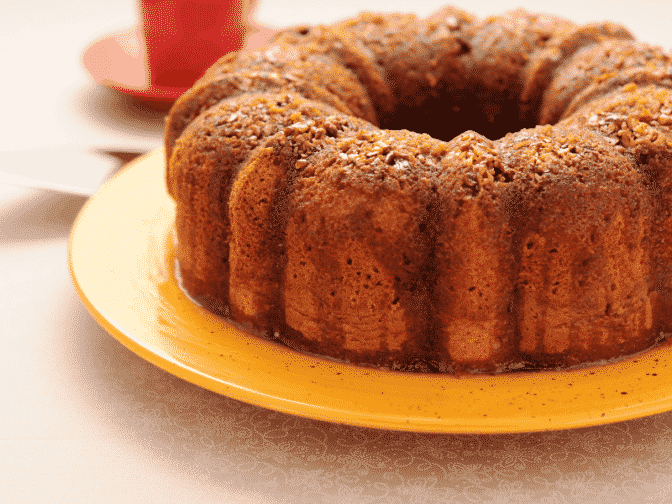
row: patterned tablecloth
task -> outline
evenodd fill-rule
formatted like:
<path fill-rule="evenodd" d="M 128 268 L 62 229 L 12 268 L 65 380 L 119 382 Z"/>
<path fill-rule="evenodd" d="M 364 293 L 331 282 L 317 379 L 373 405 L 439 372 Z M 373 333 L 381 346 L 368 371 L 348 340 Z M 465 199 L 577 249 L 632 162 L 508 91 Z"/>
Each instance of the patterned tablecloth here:
<path fill-rule="evenodd" d="M 80 346 L 87 354 L 86 371 L 96 386 L 96 399 L 115 411 L 117 427 L 134 437 L 154 457 L 165 457 L 208 476 L 213 487 L 232 483 L 245 492 L 272 496 L 269 502 L 310 502 L 417 503 L 527 502 L 532 503 L 599 502 L 672 503 L 672 412 L 618 424 L 565 431 L 508 435 L 437 435 L 395 432 L 334 424 L 295 417 L 252 406 L 198 388 L 153 367 L 101 333 Z"/>
<path fill-rule="evenodd" d="M 99 327 L 82 305 L 70 281 L 66 260 L 68 231 L 85 199 L 0 185 L 0 382 L 0 486 L 4 502 L 88 502 L 381 503 L 667 503 L 672 502 L 672 412 L 616 424 L 563 431 L 507 435 L 429 435 L 350 427 L 286 415 L 220 396 L 170 375 L 133 354 Z M 94 5 L 80 0 L 25 3 L 9 0 L 0 4 L 0 47 L 0 67 L 16 78 L 6 80 L 0 150 L 75 145 L 109 148 L 148 149 L 161 144 L 163 116 L 89 82 L 77 59 L 88 42 L 111 31 L 124 29 L 137 18 L 135 2 L 127 0 Z M 672 18 L 672 1 L 571 2 L 546 5 L 538 2 L 486 1 L 470 9 L 481 15 L 499 12 L 521 5 L 533 10 L 557 12 L 579 22 L 608 19 L 628 24 L 639 39 L 672 47 L 667 21 Z M 361 1 L 346 7 L 330 3 L 318 8 L 307 2 L 260 1 L 259 19 L 278 25 L 335 20 L 363 9 L 409 10 L 397 2 Z M 442 2 L 434 1 L 417 8 L 424 14 L 434 11 Z"/>

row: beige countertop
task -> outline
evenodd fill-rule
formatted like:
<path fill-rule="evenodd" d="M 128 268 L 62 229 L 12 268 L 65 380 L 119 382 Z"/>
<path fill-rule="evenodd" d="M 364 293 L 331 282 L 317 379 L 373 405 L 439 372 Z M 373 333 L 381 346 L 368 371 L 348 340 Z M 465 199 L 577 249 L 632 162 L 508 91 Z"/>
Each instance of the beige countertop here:
<path fill-rule="evenodd" d="M 0 500 L 13 503 L 172 502 L 288 503 L 305 502 L 390 503 L 496 502 L 563 503 L 672 503 L 672 412 L 610 425 L 555 432 L 503 435 L 431 435 L 358 428 L 290 416 L 220 396 L 168 374 L 130 352 L 98 326 L 80 302 L 69 277 L 67 259 L 68 232 L 85 198 L 0 184 L 0 382 Z M 136 4 L 129 0 L 91 3 L 80 0 L 25 2 L 10 0 L 0 3 L 0 63 L 4 101 L 0 151 L 64 147 L 145 150 L 160 146 L 164 116 L 90 81 L 79 60 L 85 47 L 96 38 L 127 28 L 137 22 Z M 454 2 L 479 15 L 496 14 L 517 6 L 559 14 L 578 22 L 610 20 L 626 24 L 640 40 L 672 48 L 672 1 L 522 2 Z M 258 21 L 280 27 L 303 22 L 332 22 L 364 10 L 408 10 L 407 2 L 363 0 L 347 3 L 260 1 Z M 445 2 L 430 1 L 415 8 L 422 16 L 432 12 Z"/>

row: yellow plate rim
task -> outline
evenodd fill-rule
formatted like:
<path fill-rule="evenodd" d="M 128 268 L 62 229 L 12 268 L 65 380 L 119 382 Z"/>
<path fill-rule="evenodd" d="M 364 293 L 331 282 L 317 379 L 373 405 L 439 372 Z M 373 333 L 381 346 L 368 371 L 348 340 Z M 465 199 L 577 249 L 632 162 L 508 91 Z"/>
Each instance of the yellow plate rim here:
<path fill-rule="evenodd" d="M 72 228 L 69 240 L 68 261 L 73 283 L 85 307 L 105 330 L 136 354 L 172 374 L 211 391 L 266 408 L 310 418 L 359 426 L 406 431 L 444 433 L 511 433 L 576 428 L 628 420 L 672 410 L 672 346 L 666 344 L 615 363 L 572 370 L 465 376 L 409 374 L 364 368 L 298 353 L 253 336 L 222 320 L 191 302 L 180 290 L 172 273 L 170 233 L 174 222 L 174 204 L 165 190 L 163 149 L 159 149 L 132 162 L 99 190 L 83 207 Z"/>

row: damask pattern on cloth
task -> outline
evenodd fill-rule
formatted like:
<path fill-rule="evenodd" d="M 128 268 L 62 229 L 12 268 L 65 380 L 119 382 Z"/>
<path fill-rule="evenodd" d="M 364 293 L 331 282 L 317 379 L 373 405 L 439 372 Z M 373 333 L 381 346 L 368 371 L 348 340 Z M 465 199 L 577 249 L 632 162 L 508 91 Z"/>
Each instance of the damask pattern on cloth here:
<path fill-rule="evenodd" d="M 283 414 L 217 395 L 181 380 L 142 360 L 111 338 L 102 336 L 89 342 L 91 359 L 85 370 L 92 393 L 116 423 L 138 443 L 163 456 L 198 468 L 214 481 L 268 496 L 268 502 L 441 503 L 521 502 L 538 503 L 619 502 L 659 504 L 672 502 L 672 412 L 610 425 L 551 432 L 501 435 L 454 435 L 406 433 L 340 425 Z"/>

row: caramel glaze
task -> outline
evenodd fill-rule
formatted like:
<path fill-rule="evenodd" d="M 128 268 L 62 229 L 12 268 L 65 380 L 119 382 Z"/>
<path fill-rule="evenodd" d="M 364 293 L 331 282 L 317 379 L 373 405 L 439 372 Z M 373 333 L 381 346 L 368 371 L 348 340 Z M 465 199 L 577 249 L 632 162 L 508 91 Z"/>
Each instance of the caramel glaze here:
<path fill-rule="evenodd" d="M 412 15 L 365 14 L 331 27 L 299 27 L 282 32 L 263 50 L 223 57 L 174 108 L 167 124 L 168 188 L 177 205 L 177 254 L 183 287 L 197 300 L 236 323 L 299 350 L 359 364 L 422 372 L 488 372 L 576 365 L 612 359 L 651 347 L 672 322 L 672 250 L 668 242 L 672 204 L 670 177 L 672 106 L 668 57 L 658 49 L 632 42 L 628 30 L 608 22 L 580 27 L 559 18 L 518 11 L 482 20 L 449 6 L 423 21 Z M 467 131 L 446 142 L 421 133 L 377 128 L 410 124 L 447 138 L 474 125 L 482 132 Z M 533 126 L 539 119 L 565 116 L 557 126 Z M 331 64 L 341 69 L 332 82 L 326 78 Z M 503 126 L 519 130 L 494 140 Z M 586 67 L 591 78 L 576 77 Z"/>

